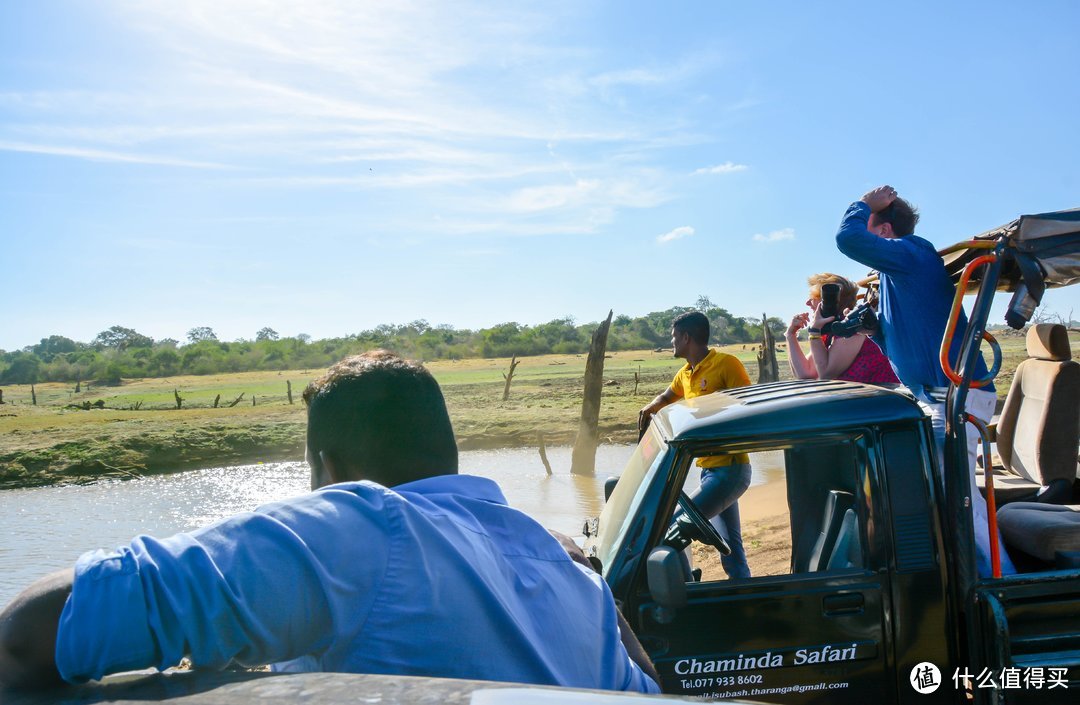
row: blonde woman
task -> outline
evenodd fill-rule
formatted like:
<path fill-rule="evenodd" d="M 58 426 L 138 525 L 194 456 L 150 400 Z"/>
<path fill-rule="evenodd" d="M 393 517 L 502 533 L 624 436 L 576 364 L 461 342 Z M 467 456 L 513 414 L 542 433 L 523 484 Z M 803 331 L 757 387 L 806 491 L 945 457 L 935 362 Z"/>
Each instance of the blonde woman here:
<path fill-rule="evenodd" d="M 789 362 L 793 375 L 800 379 L 835 379 L 876 384 L 899 383 L 890 363 L 876 343 L 863 333 L 858 333 L 848 338 L 835 337 L 822 332 L 822 327 L 835 319 L 821 314 L 821 286 L 830 283 L 840 285 L 839 311 L 854 308 L 858 289 L 853 282 L 836 274 L 820 273 L 807 278 L 810 288 L 806 304 L 810 311 L 797 314 L 793 317 L 786 333 Z M 806 357 L 798 340 L 798 331 L 808 327 L 810 355 Z"/>

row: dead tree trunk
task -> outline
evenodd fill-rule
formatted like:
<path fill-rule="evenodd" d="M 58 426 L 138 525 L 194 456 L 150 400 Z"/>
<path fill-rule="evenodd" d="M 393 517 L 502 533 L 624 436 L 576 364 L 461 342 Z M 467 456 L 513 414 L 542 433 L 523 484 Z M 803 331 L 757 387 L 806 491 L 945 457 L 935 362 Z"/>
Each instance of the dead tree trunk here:
<path fill-rule="evenodd" d="M 587 360 L 584 378 L 584 392 L 581 416 L 578 433 L 572 453 L 571 470 L 572 474 L 595 475 L 595 455 L 598 442 L 598 426 L 607 338 L 613 312 L 609 311 L 608 316 L 593 334 Z"/>
<path fill-rule="evenodd" d="M 183 397 L 179 394 L 178 389 L 174 388 L 174 396 L 176 404 L 176 409 L 181 409 L 183 401 L 184 401 Z"/>
<path fill-rule="evenodd" d="M 505 383 L 502 401 L 507 401 L 509 394 L 513 375 L 515 370 L 519 363 L 516 359 L 516 354 L 512 358 L 508 372 L 502 374 L 504 375 Z"/>
<path fill-rule="evenodd" d="M 757 355 L 759 373 L 758 384 L 779 381 L 779 370 L 776 355 L 775 341 L 771 330 L 768 325 L 766 314 L 762 315 L 762 343 Z"/>
<path fill-rule="evenodd" d="M 4 391 L 0 390 L 0 405 L 2 405 L 4 403 L 3 398 L 3 392 Z"/>
<path fill-rule="evenodd" d="M 254 407 L 256 404 L 256 397 L 254 394 L 251 399 L 252 399 L 252 406 Z"/>
<path fill-rule="evenodd" d="M 221 397 L 220 393 L 216 395 L 213 405 L 213 408 L 219 408 L 220 399 Z"/>
<path fill-rule="evenodd" d="M 544 439 L 544 435 L 542 432 L 538 432 L 537 436 L 538 440 L 538 449 L 541 460 L 546 470 L 547 475 L 550 476 L 553 474 L 551 466 L 546 453 L 546 448 Z"/>
<path fill-rule="evenodd" d="M 290 405 L 294 404 L 294 401 L 292 392 L 291 381 L 287 380 L 287 393 L 288 401 Z"/>
<path fill-rule="evenodd" d="M 36 406 L 37 405 L 36 392 L 34 384 L 31 384 L 31 388 L 32 404 Z"/>
<path fill-rule="evenodd" d="M 235 407 L 242 400 L 246 393 L 241 393 L 238 397 L 228 404 L 228 407 L 231 408 Z"/>
<path fill-rule="evenodd" d="M 638 370 L 634 374 L 634 384 L 633 395 L 637 395 L 640 379 L 640 374 L 641 368 L 639 364 Z"/>
<path fill-rule="evenodd" d="M 74 392 L 76 393 L 80 393 L 81 389 L 81 380 L 77 379 L 76 387 L 75 388 Z"/>

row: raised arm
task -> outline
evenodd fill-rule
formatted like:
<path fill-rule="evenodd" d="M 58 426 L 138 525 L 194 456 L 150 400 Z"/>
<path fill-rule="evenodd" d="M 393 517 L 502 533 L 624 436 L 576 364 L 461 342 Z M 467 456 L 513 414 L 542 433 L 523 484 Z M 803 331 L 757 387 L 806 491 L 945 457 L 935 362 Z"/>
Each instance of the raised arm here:
<path fill-rule="evenodd" d="M 812 361 L 805 356 L 798 339 L 798 332 L 807 326 L 809 314 L 804 312 L 795 315 L 791 321 L 785 335 L 787 345 L 789 366 L 794 377 L 798 379 L 817 379 L 817 373 Z"/>
<path fill-rule="evenodd" d="M 35 582 L 16 597 L 0 614 L 0 686 L 23 689 L 42 688 L 59 684 L 61 680 L 55 661 L 56 636 L 60 617 L 72 586 L 73 570 L 67 569 L 49 575 Z"/>
<path fill-rule="evenodd" d="M 852 204 L 845 213 L 836 236 L 837 247 L 844 254 L 854 260 L 881 272 L 890 274 L 902 271 L 910 265 L 908 242 L 903 238 L 880 237 L 869 230 L 868 225 L 871 214 L 887 208 L 897 197 L 895 190 L 888 186 L 881 186 L 865 194 L 862 199 Z"/>

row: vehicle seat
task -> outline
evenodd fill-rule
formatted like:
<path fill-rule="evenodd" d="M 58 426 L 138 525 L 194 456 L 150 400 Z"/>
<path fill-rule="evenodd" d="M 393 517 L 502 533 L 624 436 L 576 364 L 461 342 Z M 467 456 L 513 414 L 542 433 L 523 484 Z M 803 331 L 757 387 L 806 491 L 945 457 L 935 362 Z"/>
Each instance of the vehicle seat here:
<path fill-rule="evenodd" d="M 839 490 L 830 490 L 827 494 L 818 537 L 804 565 L 796 567 L 796 572 L 813 572 L 825 570 L 829 567 L 829 560 L 832 555 L 845 520 L 846 514 L 854 507 L 854 497 L 852 493 Z"/>
<path fill-rule="evenodd" d="M 1002 464 L 994 467 L 995 496 L 999 504 L 1026 499 L 1046 503 L 1063 504 L 1071 500 L 1073 482 L 1077 476 L 1077 453 L 1080 435 L 1080 364 L 1072 359 L 1066 327 L 1059 324 L 1037 324 L 1029 328 L 1026 342 L 1029 359 L 1019 363 L 997 424 L 996 435 L 998 455 Z M 984 478 L 981 474 L 977 479 L 980 489 L 984 488 Z"/>
<path fill-rule="evenodd" d="M 1015 502 L 1002 507 L 997 513 L 999 529 L 1006 544 L 1046 563 L 1062 563 L 1062 554 L 1080 551 L 1080 505 L 1056 505 L 1033 502 Z"/>
<path fill-rule="evenodd" d="M 862 553 L 858 530 L 858 517 L 853 507 L 844 513 L 843 520 L 832 552 L 828 559 L 827 570 L 837 570 L 849 568 L 862 568 Z"/>

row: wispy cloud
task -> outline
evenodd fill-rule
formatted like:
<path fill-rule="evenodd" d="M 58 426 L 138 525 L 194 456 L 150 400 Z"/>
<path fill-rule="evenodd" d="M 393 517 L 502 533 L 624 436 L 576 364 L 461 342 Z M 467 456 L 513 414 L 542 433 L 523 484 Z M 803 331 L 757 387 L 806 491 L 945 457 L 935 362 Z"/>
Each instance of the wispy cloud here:
<path fill-rule="evenodd" d="M 9 151 L 69 157 L 102 162 L 118 162 L 202 169 L 229 169 L 234 168 L 224 164 L 152 155 L 115 152 L 89 148 L 23 143 L 0 141 L 0 151 Z"/>
<path fill-rule="evenodd" d="M 657 237 L 656 241 L 660 244 L 666 244 L 685 237 L 689 237 L 695 234 L 695 229 L 690 226 L 681 226 Z"/>
<path fill-rule="evenodd" d="M 795 240 L 795 232 L 794 228 L 783 228 L 783 229 L 772 231 L 766 234 L 754 234 L 752 238 L 754 242 L 771 243 Z"/>
<path fill-rule="evenodd" d="M 700 168 L 693 172 L 694 175 L 701 175 L 724 174 L 734 173 L 744 171 L 748 169 L 747 165 L 727 161 L 725 163 L 713 166 Z"/>

